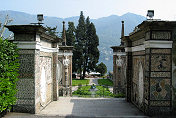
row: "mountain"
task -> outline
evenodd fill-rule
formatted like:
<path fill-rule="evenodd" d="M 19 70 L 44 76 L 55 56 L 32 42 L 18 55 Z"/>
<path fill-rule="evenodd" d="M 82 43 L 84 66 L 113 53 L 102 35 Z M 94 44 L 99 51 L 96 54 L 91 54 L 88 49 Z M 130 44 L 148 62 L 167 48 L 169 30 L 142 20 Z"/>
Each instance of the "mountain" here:
<path fill-rule="evenodd" d="M 114 46 L 115 46 L 120 44 L 121 26 L 121 21 L 123 20 L 125 23 L 125 35 L 127 35 L 131 32 L 133 31 L 134 27 L 141 23 L 143 21 L 147 19 L 143 16 L 138 15 L 133 13 L 127 13 L 121 16 L 113 15 L 96 19 L 91 19 L 91 23 L 92 21 L 95 25 L 100 44 L 99 47 L 100 53 L 100 57 L 99 62 L 101 62 L 105 63 L 108 68 L 108 71 L 112 71 L 113 66 L 113 56 L 112 49 L 109 47 Z M 28 24 L 37 22 L 37 20 L 36 15 L 33 15 L 22 12 L 13 11 L 7 10 L 9 11 L 0 11 L 0 22 L 2 22 L 2 24 L 5 20 L 5 16 L 8 14 L 11 19 L 14 21 L 9 24 Z M 61 32 L 62 30 L 62 23 L 64 20 L 67 24 L 68 21 L 71 21 L 75 23 L 75 26 L 77 26 L 78 22 L 79 16 L 72 17 L 66 18 L 51 17 L 45 16 L 44 19 L 44 26 L 47 26 L 45 25 L 52 27 L 57 26 L 58 32 Z M 7 35 L 10 33 L 6 30 L 5 34 Z"/>

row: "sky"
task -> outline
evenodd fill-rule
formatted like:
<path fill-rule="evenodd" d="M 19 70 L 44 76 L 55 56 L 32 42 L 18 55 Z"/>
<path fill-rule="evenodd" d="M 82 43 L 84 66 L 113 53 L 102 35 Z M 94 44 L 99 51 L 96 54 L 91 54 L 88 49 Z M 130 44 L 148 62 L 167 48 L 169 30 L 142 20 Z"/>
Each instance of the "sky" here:
<path fill-rule="evenodd" d="M 80 11 L 83 11 L 85 16 L 89 16 L 92 19 L 109 16 L 112 15 L 118 15 L 120 16 L 128 12 L 138 14 L 144 16 L 146 16 L 147 12 L 147 10 L 154 10 L 155 14 L 154 19 L 171 20 L 176 20 L 176 0 L 0 0 L 0 4 L 1 4 L 0 10 L 11 10 L 24 12 L 32 14 L 37 14 L 41 13 L 45 16 L 53 16 L 63 18 L 75 16 L 79 16 L 80 15 Z"/>

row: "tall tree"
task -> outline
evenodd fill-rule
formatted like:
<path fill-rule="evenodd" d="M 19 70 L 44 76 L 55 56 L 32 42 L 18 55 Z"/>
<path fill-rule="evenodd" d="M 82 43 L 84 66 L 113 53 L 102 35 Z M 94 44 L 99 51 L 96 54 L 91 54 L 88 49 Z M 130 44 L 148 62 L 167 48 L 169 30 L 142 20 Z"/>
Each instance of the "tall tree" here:
<path fill-rule="evenodd" d="M 75 34 L 76 29 L 73 22 L 68 22 L 68 28 L 66 32 L 66 37 L 67 41 L 66 42 L 67 46 L 73 46 L 73 59 L 72 57 L 73 62 L 72 71 L 75 72 L 77 71 L 78 64 L 76 63 L 77 61 L 77 57 L 80 55 L 77 54 L 77 50 L 78 50 L 75 46 L 75 41 L 76 41 L 75 37 L 76 39 Z"/>
<path fill-rule="evenodd" d="M 90 41 L 88 37 L 89 37 L 88 34 L 89 31 L 88 30 L 90 24 L 90 20 L 88 16 L 86 19 L 86 25 L 85 23 L 86 30 L 85 35 L 85 39 L 84 43 L 85 41 L 85 46 L 83 50 L 84 56 L 83 69 L 83 78 L 85 78 L 85 75 L 86 71 L 89 71 L 88 67 L 89 53 L 89 48 L 88 48 Z"/>
<path fill-rule="evenodd" d="M 97 63 L 98 63 L 100 53 L 99 55 L 99 48 L 98 50 L 99 43 L 99 39 L 96 33 L 96 29 L 93 23 L 90 23 L 90 24 L 87 30 L 87 40 L 89 41 L 88 44 L 88 56 L 89 54 L 88 63 L 88 67 L 89 71 L 94 71 Z"/>
<path fill-rule="evenodd" d="M 89 17 L 87 17 L 86 22 L 83 13 L 84 12 L 81 12 L 78 25 L 76 31 L 76 35 L 75 50 L 73 54 L 75 59 L 73 63 L 75 63 L 77 69 L 74 69 L 80 72 L 80 78 L 83 79 L 85 78 L 85 73 L 91 71 L 95 70 L 96 64 L 98 63 L 99 57 L 99 49 L 98 51 L 99 40 L 98 36 L 97 36 L 95 27 L 93 23 L 91 23 Z"/>
<path fill-rule="evenodd" d="M 96 72 L 102 73 L 101 74 L 102 77 L 107 71 L 107 68 L 105 64 L 102 62 L 101 63 L 97 65 L 96 70 Z"/>
<path fill-rule="evenodd" d="M 82 11 L 81 10 L 80 17 L 78 23 L 78 25 L 76 29 L 76 38 L 75 49 L 75 53 L 73 53 L 77 55 L 76 56 L 75 63 L 77 63 L 75 68 L 77 69 L 80 74 L 80 78 L 83 79 L 82 76 L 82 71 L 84 59 L 84 50 L 85 44 L 86 32 L 85 19 Z"/>
<path fill-rule="evenodd" d="M 66 36 L 67 42 L 66 41 L 67 46 L 74 46 L 75 42 L 75 27 L 73 22 L 68 22 L 68 28 L 66 32 Z"/>

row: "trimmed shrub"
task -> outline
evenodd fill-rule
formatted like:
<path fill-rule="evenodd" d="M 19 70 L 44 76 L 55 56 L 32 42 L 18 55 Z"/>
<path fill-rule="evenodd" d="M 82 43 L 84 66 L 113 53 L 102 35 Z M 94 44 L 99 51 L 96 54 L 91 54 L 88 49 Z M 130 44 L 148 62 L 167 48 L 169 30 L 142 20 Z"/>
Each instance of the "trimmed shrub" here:
<path fill-rule="evenodd" d="M 12 106 L 10 105 L 14 105 L 16 101 L 16 99 L 15 95 L 17 91 L 16 87 L 16 83 L 18 80 L 18 74 L 19 62 L 17 58 L 18 58 L 18 53 L 17 46 L 15 44 L 11 43 L 7 40 L 2 40 L 2 38 L 0 38 L 0 113 L 8 108 L 8 109 Z"/>

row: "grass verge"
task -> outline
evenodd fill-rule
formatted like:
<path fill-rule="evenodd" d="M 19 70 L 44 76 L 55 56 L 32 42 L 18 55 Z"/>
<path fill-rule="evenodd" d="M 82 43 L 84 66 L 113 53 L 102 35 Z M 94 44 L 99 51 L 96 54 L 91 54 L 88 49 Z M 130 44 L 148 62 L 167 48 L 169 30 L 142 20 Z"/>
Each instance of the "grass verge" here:
<path fill-rule="evenodd" d="M 109 86 L 113 86 L 113 84 L 112 80 L 108 79 L 98 79 L 98 84 L 101 85 Z"/>
<path fill-rule="evenodd" d="M 72 86 L 84 85 L 88 85 L 90 80 L 88 79 L 82 79 L 84 80 L 78 79 L 72 79 Z"/>

